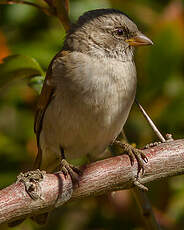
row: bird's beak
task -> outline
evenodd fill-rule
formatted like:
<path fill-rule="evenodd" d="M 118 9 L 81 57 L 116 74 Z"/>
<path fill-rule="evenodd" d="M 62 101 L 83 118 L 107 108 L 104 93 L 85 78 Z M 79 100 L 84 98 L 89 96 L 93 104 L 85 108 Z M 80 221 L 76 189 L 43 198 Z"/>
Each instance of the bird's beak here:
<path fill-rule="evenodd" d="M 148 37 L 141 33 L 137 34 L 136 36 L 125 40 L 130 46 L 140 46 L 153 45 L 153 43 Z"/>

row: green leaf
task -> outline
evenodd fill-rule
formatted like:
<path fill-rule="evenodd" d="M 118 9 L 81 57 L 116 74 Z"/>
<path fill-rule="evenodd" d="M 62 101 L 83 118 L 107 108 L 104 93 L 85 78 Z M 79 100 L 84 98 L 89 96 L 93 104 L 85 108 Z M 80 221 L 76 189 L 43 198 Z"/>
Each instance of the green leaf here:
<path fill-rule="evenodd" d="M 11 55 L 13 56 L 9 56 L 4 59 L 2 64 L 0 64 L 0 87 L 4 86 L 7 83 L 15 79 L 30 78 L 35 76 L 42 75 L 44 76 L 44 72 L 37 61 L 34 59 L 33 58 L 21 55 Z"/>
<path fill-rule="evenodd" d="M 42 76 L 35 76 L 37 77 L 33 77 L 29 82 L 28 85 L 32 88 L 39 94 L 41 93 L 42 85 L 43 87 L 44 77 Z"/>

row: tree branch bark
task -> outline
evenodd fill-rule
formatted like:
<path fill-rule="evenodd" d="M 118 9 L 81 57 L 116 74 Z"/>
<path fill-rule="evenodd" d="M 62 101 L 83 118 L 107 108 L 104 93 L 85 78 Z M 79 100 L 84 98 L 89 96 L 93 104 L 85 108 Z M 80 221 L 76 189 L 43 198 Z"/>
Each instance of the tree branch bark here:
<path fill-rule="evenodd" d="M 82 168 L 83 174 L 80 179 L 78 186 L 73 186 L 70 178 L 64 178 L 63 173 L 49 174 L 44 174 L 42 179 L 39 180 L 35 179 L 30 179 L 29 184 L 33 184 L 25 189 L 25 185 L 20 181 L 11 185 L 0 191 L 0 223 L 11 222 L 26 217 L 52 210 L 54 208 L 60 206 L 69 200 L 80 199 L 107 193 L 107 192 L 124 189 L 129 189 L 133 187 L 137 174 L 137 162 L 131 167 L 128 156 L 124 155 L 121 155 L 92 163 L 83 167 Z M 144 150 L 149 160 L 149 161 L 145 166 L 145 174 L 139 178 L 139 182 L 143 184 L 160 179 L 176 175 L 184 174 L 184 139 L 161 143 L 160 145 Z M 26 190 L 28 190 L 34 196 L 30 196 Z"/>

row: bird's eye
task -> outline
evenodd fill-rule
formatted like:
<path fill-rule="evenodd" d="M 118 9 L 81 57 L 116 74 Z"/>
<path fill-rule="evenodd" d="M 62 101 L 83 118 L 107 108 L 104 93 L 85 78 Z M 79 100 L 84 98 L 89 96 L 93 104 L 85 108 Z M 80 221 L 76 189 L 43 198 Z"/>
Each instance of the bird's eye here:
<path fill-rule="evenodd" d="M 123 29 L 117 29 L 116 31 L 118 36 L 119 35 L 120 36 L 124 34 L 124 33 Z"/>

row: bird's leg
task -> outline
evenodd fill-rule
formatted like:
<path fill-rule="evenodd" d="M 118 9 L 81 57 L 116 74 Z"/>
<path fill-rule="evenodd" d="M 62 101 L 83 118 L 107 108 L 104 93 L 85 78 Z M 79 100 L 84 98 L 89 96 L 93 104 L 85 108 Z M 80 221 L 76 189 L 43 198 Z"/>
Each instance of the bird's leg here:
<path fill-rule="evenodd" d="M 69 174 L 71 178 L 74 183 L 77 182 L 77 184 L 79 180 L 79 176 L 83 175 L 82 174 L 81 170 L 80 170 L 76 167 L 69 163 L 67 161 L 64 154 L 64 150 L 61 146 L 60 148 L 61 152 L 61 170 L 59 171 L 62 171 L 66 179 L 67 178 Z"/>
<path fill-rule="evenodd" d="M 134 163 L 134 160 L 135 158 L 138 164 L 138 168 L 137 177 L 139 177 L 139 174 L 142 170 L 142 174 L 144 174 L 144 162 L 147 163 L 148 161 L 148 160 L 143 151 L 138 149 L 137 149 L 131 145 L 127 143 L 122 143 L 121 141 L 115 140 L 112 144 L 110 148 L 111 148 L 112 153 L 117 152 L 118 148 L 119 149 L 118 153 L 128 154 L 127 155 L 129 156 L 131 165 L 135 164 Z"/>

